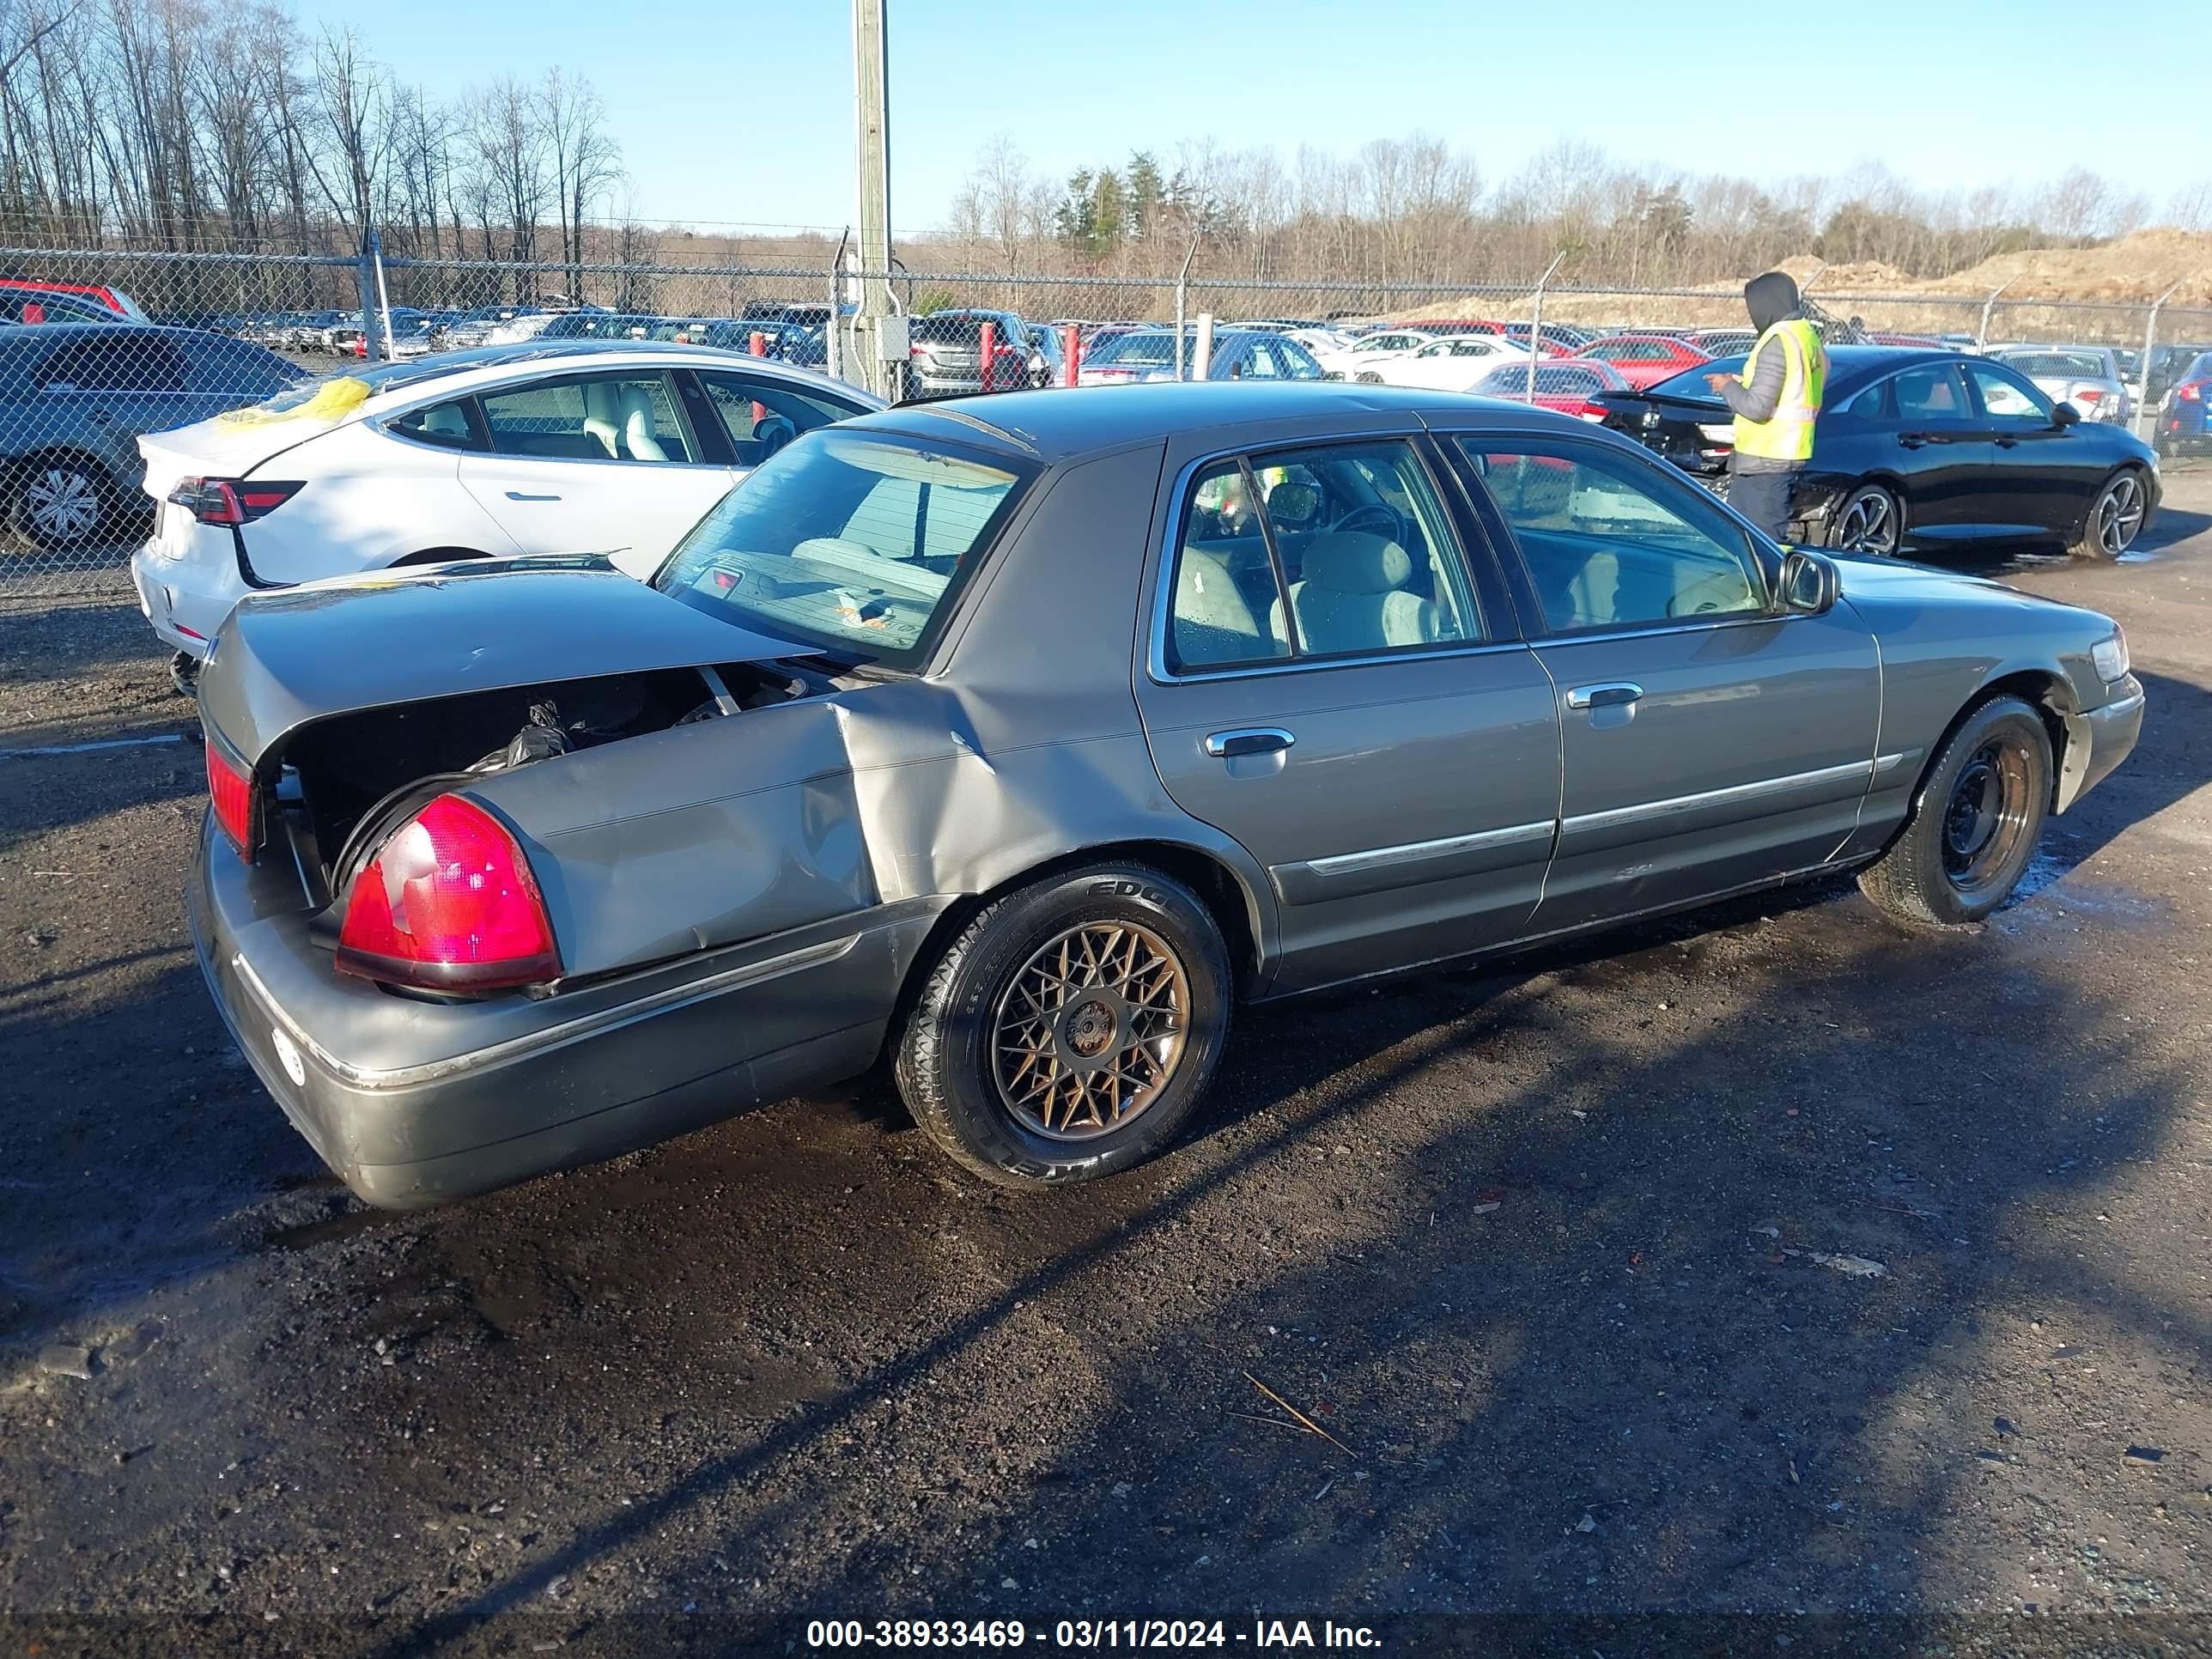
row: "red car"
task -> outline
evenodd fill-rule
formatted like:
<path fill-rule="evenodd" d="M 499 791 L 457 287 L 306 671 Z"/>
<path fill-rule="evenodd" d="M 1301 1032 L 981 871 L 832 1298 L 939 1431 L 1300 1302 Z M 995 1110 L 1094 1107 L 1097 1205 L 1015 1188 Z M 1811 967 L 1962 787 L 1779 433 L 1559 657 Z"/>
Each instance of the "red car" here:
<path fill-rule="evenodd" d="M 146 321 L 145 314 L 126 294 L 106 285 L 66 283 L 22 278 L 0 278 L 0 314 L 13 321 L 29 323 L 103 320 L 97 313 L 108 313 L 116 320 Z"/>
<path fill-rule="evenodd" d="M 1600 422 L 1608 411 L 1592 399 L 1599 392 L 1630 390 L 1629 383 L 1612 363 L 1585 357 L 1540 361 L 1535 367 L 1534 405 Z M 1528 364 L 1521 362 L 1501 365 L 1471 388 L 1474 394 L 1528 402 Z"/>
<path fill-rule="evenodd" d="M 1712 359 L 1708 354 L 1679 338 L 1655 335 L 1620 334 L 1592 341 L 1577 354 L 1581 358 L 1608 362 L 1632 388 L 1642 390 Z"/>

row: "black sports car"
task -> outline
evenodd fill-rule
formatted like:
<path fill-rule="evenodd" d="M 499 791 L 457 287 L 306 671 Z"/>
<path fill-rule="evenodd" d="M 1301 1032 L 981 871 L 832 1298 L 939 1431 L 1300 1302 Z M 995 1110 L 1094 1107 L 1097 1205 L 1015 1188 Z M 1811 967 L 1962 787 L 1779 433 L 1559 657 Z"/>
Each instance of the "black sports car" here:
<path fill-rule="evenodd" d="M 1795 484 L 1790 535 L 1798 542 L 1884 555 L 1973 534 L 2057 535 L 2078 556 L 2112 558 L 2125 551 L 2155 511 L 2160 494 L 2157 460 L 2149 446 L 2118 425 L 2080 423 L 2071 405 L 2055 404 L 2026 377 L 2001 362 L 1936 349 L 1840 345 L 1830 348 L 1830 374 L 1811 462 Z M 1603 424 L 1633 437 L 1724 495 L 1732 444 L 1731 415 L 1705 381 L 1709 373 L 1741 373 L 1743 356 L 1717 359 L 1639 392 L 1597 392 L 1592 401 L 1606 410 Z"/>

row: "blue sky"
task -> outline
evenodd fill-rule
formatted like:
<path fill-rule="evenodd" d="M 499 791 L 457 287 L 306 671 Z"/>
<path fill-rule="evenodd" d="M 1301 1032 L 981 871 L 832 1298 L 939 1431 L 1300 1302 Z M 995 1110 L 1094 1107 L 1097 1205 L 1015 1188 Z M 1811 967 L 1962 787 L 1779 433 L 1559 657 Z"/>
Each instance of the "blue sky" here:
<path fill-rule="evenodd" d="M 1607 0 L 890 0 L 893 222 L 902 232 L 934 227 L 979 150 L 995 133 L 1011 134 L 1036 170 L 1054 177 L 1148 146 L 1170 162 L 1178 141 L 1211 137 L 1229 149 L 1273 144 L 1288 161 L 1302 143 L 1341 152 L 1419 128 L 1473 151 L 1492 183 L 1562 136 L 1591 142 L 1620 157 L 1698 171 L 1737 168 L 1765 177 L 1839 173 L 1875 160 L 1923 189 L 2042 180 L 2084 165 L 2163 204 L 2172 191 L 2212 174 L 2202 87 L 2212 49 L 2212 0 L 1863 0 L 1847 7 L 1776 1 L 1692 9 Z M 850 8 L 845 0 L 663 0 L 629 8 L 556 0 L 384 0 L 370 10 L 307 0 L 306 23 L 353 21 L 373 52 L 403 76 L 446 97 L 503 71 L 532 76 L 555 63 L 587 76 L 606 100 L 643 218 L 673 222 L 842 226 L 854 214 Z M 1731 116 L 1758 63 L 1815 70 L 1811 112 L 1800 118 L 1753 117 L 1755 136 L 1735 137 Z"/>

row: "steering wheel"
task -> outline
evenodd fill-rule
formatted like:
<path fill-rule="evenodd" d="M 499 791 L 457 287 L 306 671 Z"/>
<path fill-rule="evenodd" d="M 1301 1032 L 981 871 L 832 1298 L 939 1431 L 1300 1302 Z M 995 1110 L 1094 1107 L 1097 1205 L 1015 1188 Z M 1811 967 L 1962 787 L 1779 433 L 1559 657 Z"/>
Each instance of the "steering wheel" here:
<path fill-rule="evenodd" d="M 1327 534 L 1346 533 L 1364 527 L 1375 526 L 1373 533 L 1380 534 L 1402 546 L 1407 545 L 1410 539 L 1409 523 L 1405 515 L 1383 502 L 1375 501 L 1357 506 L 1327 527 Z"/>

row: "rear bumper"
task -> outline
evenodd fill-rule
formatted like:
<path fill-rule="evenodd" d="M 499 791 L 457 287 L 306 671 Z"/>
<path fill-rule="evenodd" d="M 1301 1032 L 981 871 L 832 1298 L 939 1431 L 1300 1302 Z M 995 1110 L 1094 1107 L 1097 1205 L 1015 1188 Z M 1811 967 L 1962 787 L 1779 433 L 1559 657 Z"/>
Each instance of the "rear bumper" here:
<path fill-rule="evenodd" d="M 216 631 L 238 600 L 252 592 L 240 570 L 229 531 L 203 526 L 194 528 L 194 544 L 187 553 L 177 557 L 161 544 L 158 518 L 156 533 L 133 553 L 130 568 L 140 608 L 159 636 L 171 647 L 198 659 L 205 657 Z M 220 536 L 221 545 L 201 545 L 201 539 Z"/>
<path fill-rule="evenodd" d="M 209 821 L 187 888 L 187 908 L 200 966 L 223 1018 L 262 1082 L 317 1153 L 362 1199 L 386 1208 L 411 1208 L 477 1194 L 550 1171 L 615 1156 L 866 1069 L 879 1050 L 901 981 L 940 908 L 935 902 L 888 907 L 539 1000 L 512 996 L 477 1003 L 434 1003 L 401 998 L 337 973 L 297 913 L 256 915 L 255 892 L 279 878 L 244 866 Z"/>

